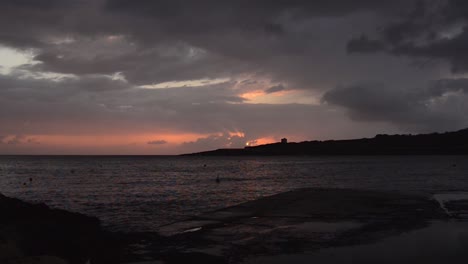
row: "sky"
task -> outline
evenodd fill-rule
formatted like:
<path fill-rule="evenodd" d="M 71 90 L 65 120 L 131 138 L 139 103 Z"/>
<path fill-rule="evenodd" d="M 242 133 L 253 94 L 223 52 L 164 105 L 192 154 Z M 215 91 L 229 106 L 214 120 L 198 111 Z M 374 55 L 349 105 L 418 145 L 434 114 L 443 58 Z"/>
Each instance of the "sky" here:
<path fill-rule="evenodd" d="M 0 154 L 177 154 L 223 148 L 234 148 L 276 142 L 285 137 L 291 141 L 361 138 L 383 133 L 400 134 L 452 131 L 468 127 L 468 27 L 468 2 L 461 0 L 358 0 L 354 1 L 322 0 L 230 0 L 201 0 L 193 1 L 171 0 L 0 0 Z"/>

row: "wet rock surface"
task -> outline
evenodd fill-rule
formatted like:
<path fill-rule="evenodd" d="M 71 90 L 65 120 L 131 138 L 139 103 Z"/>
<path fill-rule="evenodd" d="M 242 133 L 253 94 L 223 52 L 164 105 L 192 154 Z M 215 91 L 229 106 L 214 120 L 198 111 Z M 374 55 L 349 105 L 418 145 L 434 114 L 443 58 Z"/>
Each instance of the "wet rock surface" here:
<path fill-rule="evenodd" d="M 202 214 L 193 218 L 161 227 L 158 234 L 165 236 L 164 242 L 157 245 L 148 245 L 148 252 L 159 252 L 153 258 L 159 258 L 169 263 L 178 263 L 182 258 L 195 259 L 209 263 L 239 263 L 253 256 L 270 256 L 297 253 L 331 247 L 370 243 L 385 237 L 400 234 L 409 230 L 425 227 L 429 221 L 449 218 L 436 200 L 431 199 L 431 195 L 422 193 L 408 194 L 393 192 L 361 191 L 337 189 L 299 189 L 212 212 Z"/>
<path fill-rule="evenodd" d="M 457 200 L 455 201 L 450 201 L 445 203 L 445 208 L 450 212 L 453 217 L 460 218 L 468 218 L 468 200 Z"/>

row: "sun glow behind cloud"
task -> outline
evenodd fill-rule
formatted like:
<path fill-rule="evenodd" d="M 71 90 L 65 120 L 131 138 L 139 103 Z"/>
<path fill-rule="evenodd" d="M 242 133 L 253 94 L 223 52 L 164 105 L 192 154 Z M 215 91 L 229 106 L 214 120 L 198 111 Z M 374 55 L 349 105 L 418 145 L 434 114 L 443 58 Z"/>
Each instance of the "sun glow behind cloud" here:
<path fill-rule="evenodd" d="M 14 70 L 19 79 L 46 79 L 54 81 L 59 81 L 63 78 L 77 78 L 77 76 L 73 74 L 67 74 L 51 72 L 31 71 L 21 68 L 21 66 L 26 66 L 40 64 L 40 62 L 34 60 L 34 54 L 33 50 L 18 50 L 3 46 L 0 45 L 0 74 L 5 75 L 10 75 Z"/>
<path fill-rule="evenodd" d="M 247 100 L 246 103 L 257 104 L 284 104 L 295 103 L 315 105 L 320 105 L 320 96 L 318 95 L 307 94 L 305 91 L 297 90 L 289 90 L 281 91 L 273 93 L 267 93 L 263 90 L 252 90 L 254 91 L 249 91 L 242 94 L 239 96 Z"/>
<path fill-rule="evenodd" d="M 257 146 L 260 145 L 274 143 L 279 141 L 275 138 L 270 136 L 271 137 L 264 137 L 253 140 L 248 141 L 246 144 L 247 147 Z"/>
<path fill-rule="evenodd" d="M 18 50 L 3 46 L 0 45 L 0 74 L 9 74 L 13 68 L 23 65 L 28 64 L 33 64 L 33 53 L 31 52 L 23 52 Z"/>

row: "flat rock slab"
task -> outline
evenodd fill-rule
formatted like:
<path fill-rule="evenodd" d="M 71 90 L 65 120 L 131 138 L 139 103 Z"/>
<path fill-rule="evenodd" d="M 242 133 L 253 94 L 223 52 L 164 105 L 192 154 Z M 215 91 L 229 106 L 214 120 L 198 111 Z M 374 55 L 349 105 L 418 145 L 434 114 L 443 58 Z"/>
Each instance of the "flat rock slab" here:
<path fill-rule="evenodd" d="M 160 233 L 166 240 L 150 251 L 159 251 L 159 256 L 168 263 L 174 263 L 183 259 L 198 260 L 210 263 L 237 263 L 250 256 L 290 254 L 335 246 L 368 243 L 382 238 L 425 226 L 429 220 L 446 219 L 447 215 L 438 202 L 429 194 L 411 194 L 395 192 L 362 191 L 342 189 L 298 189 L 219 210 L 205 213 L 187 220 L 175 223 L 161 228 Z"/>
<path fill-rule="evenodd" d="M 433 195 L 434 199 L 438 201 L 441 207 L 446 213 L 448 215 L 455 218 L 464 219 L 468 218 L 468 192 L 450 192 L 448 193 L 441 193 Z"/>
<path fill-rule="evenodd" d="M 324 220 L 336 220 L 341 221 L 346 219 L 357 220 L 366 220 L 377 217 L 389 218 L 408 217 L 432 217 L 439 214 L 444 215 L 440 207 L 436 202 L 432 200 L 430 195 L 418 194 L 408 194 L 392 192 L 362 191 L 343 189 L 300 189 L 279 194 L 231 207 L 200 215 L 198 218 L 203 219 L 222 220 L 227 221 L 249 217 L 275 217 L 314 218 Z"/>

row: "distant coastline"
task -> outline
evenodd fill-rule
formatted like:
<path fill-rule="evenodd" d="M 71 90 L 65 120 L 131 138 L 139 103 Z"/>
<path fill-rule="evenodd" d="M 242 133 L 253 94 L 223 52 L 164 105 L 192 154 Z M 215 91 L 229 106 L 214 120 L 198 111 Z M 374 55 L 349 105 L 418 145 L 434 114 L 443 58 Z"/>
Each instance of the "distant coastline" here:
<path fill-rule="evenodd" d="M 463 129 L 458 131 L 452 132 L 411 135 L 393 135 L 379 134 L 372 138 L 368 138 L 345 140 L 307 141 L 297 143 L 295 142 L 291 143 L 281 142 L 250 147 L 234 149 L 222 149 L 186 154 L 181 156 L 260 156 L 270 156 L 291 155 L 295 156 L 306 155 L 468 155 L 468 129 Z"/>

